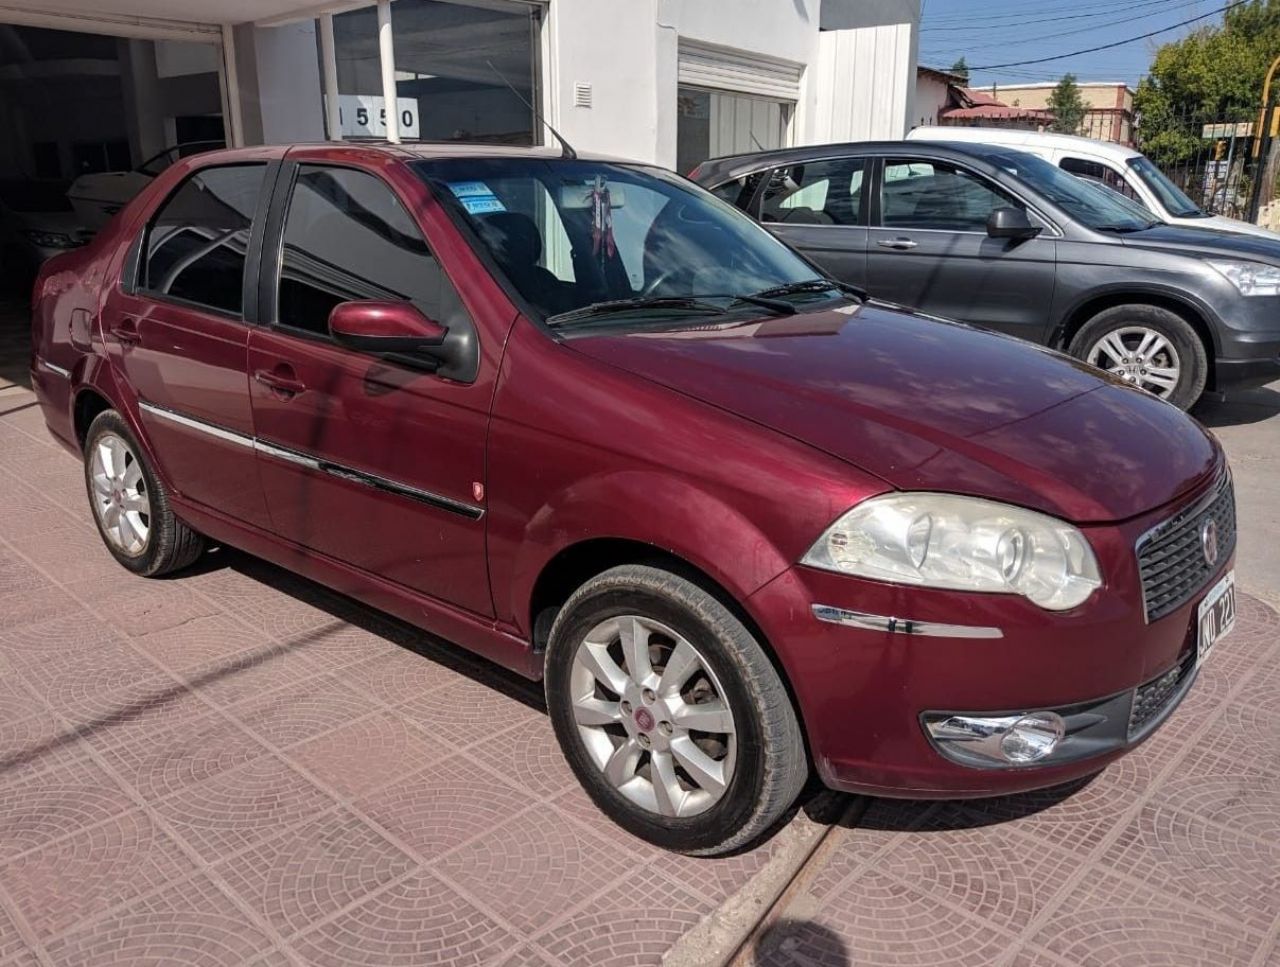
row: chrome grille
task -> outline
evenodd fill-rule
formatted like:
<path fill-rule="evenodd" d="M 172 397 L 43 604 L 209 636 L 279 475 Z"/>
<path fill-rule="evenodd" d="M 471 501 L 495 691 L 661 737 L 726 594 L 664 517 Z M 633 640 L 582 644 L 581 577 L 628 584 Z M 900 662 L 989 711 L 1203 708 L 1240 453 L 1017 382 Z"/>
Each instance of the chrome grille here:
<path fill-rule="evenodd" d="M 1236 524 L 1234 494 L 1230 476 L 1225 474 L 1222 480 L 1208 497 L 1148 532 L 1138 542 L 1137 550 L 1147 622 L 1152 622 L 1174 611 L 1201 590 L 1215 571 L 1218 562 L 1225 560 L 1234 548 L 1236 540 Z M 1213 564 L 1208 561 L 1201 541 L 1201 528 L 1210 517 L 1215 522 L 1217 555 Z"/>

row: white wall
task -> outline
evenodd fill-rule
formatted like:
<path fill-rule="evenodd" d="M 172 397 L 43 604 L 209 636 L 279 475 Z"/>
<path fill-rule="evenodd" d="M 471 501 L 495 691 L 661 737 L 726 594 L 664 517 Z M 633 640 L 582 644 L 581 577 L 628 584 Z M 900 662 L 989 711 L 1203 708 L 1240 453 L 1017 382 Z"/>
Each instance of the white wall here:
<path fill-rule="evenodd" d="M 899 139 L 906 133 L 910 111 L 914 109 L 916 32 L 912 23 L 902 23 L 871 27 L 826 31 L 819 35 L 819 55 L 809 72 L 807 116 L 802 135 L 813 144 L 863 140 Z"/>
<path fill-rule="evenodd" d="M 263 143 L 285 143 L 324 140 L 323 106 L 314 21 L 304 21 L 274 28 L 254 28 L 254 45 Z"/>
<path fill-rule="evenodd" d="M 910 120 L 909 127 L 937 125 L 939 112 L 945 108 L 948 102 L 949 87 L 946 83 L 930 75 L 918 75 L 916 81 L 913 115 Z"/>
<path fill-rule="evenodd" d="M 675 129 L 674 51 L 670 70 L 659 70 L 659 43 L 658 0 L 551 0 L 543 62 L 544 106 L 552 124 L 579 150 L 645 161 L 660 161 L 658 129 L 660 115 Z M 584 82 L 592 86 L 592 107 L 574 107 L 574 83 Z M 669 163 L 674 163 L 674 135 L 671 136 Z"/>

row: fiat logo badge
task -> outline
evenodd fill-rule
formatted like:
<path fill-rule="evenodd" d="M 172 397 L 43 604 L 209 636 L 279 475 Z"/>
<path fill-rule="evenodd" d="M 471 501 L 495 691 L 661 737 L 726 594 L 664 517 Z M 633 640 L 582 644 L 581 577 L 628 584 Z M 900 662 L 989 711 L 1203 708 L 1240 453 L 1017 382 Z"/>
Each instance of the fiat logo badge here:
<path fill-rule="evenodd" d="M 1216 522 L 1211 516 L 1202 525 L 1200 531 L 1200 539 L 1204 558 L 1209 566 L 1213 566 L 1219 557 L 1218 540 L 1218 534 Z"/>
<path fill-rule="evenodd" d="M 654 727 L 655 723 L 655 719 L 651 712 L 645 708 L 637 709 L 634 715 L 634 720 L 637 727 L 641 730 L 645 732 L 651 731 Z"/>

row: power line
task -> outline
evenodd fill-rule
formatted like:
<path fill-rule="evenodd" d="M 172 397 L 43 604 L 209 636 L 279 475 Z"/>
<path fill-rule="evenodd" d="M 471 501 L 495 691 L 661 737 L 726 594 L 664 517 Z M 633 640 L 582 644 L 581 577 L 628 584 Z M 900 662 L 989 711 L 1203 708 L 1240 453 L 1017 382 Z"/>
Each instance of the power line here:
<path fill-rule="evenodd" d="M 1093 13 L 1077 13 L 1066 15 L 1028 20 L 1019 18 L 1000 22 L 990 21 L 970 21 L 966 26 L 930 26 L 922 21 L 920 33 L 965 31 L 972 32 L 986 32 L 992 30 L 1015 29 L 1034 24 L 1089 19 L 1105 16 L 1116 11 L 1116 3 L 1110 2 L 1098 6 Z M 1175 0 L 1145 0 L 1129 5 L 1128 9 L 1133 10 L 1153 6 L 1169 5 Z M 1150 16 L 1159 15 L 1157 11 L 1145 15 Z"/>
<path fill-rule="evenodd" d="M 1174 25 L 1108 44 L 1052 56 L 1002 64 L 986 65 L 970 68 L 971 71 L 1000 69 L 1049 62 L 1114 48 L 1172 31 L 1184 26 L 1209 18 L 1246 4 L 1252 0 L 1234 0 L 1236 1 L 1208 13 L 1182 21 Z"/>

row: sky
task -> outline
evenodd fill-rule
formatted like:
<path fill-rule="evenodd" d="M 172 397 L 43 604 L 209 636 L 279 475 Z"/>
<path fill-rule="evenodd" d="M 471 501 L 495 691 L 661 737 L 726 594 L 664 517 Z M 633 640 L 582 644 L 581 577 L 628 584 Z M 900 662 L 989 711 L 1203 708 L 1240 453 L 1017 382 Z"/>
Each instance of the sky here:
<path fill-rule="evenodd" d="M 1070 71 L 1081 81 L 1124 81 L 1134 87 L 1147 70 L 1156 47 L 1201 27 L 1222 22 L 1218 10 L 1230 0 L 1080 0 L 1066 5 L 1039 0 L 923 0 L 919 63 L 946 70 L 962 55 L 971 69 L 989 65 L 994 69 L 973 71 L 971 79 L 975 86 L 989 87 L 992 83 L 1017 84 L 1057 80 Z M 1141 35 L 1202 15 L 1213 13 L 1207 18 L 1154 37 L 1110 49 L 1037 64 L 1003 68 L 996 66 L 1065 54 Z"/>

